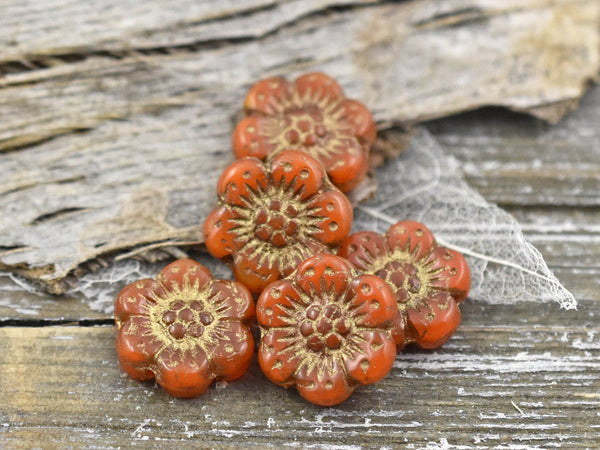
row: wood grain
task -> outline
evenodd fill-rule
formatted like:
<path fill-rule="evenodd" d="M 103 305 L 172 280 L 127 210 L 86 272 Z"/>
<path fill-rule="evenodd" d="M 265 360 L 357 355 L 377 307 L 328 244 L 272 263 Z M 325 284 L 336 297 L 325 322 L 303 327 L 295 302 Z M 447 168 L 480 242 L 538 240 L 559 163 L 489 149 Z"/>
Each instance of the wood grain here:
<path fill-rule="evenodd" d="M 119 370 L 114 350 L 114 327 L 66 327 L 22 328 L 5 327 L 0 329 L 0 395 L 3 401 L 0 439 L 6 447 L 39 445 L 87 447 L 128 446 L 139 443 L 162 445 L 175 442 L 205 447 L 231 445 L 280 447 L 284 444 L 296 446 L 315 445 L 349 449 L 358 446 L 423 446 L 428 444 L 517 448 L 524 445 L 547 448 L 556 445 L 593 447 L 600 437 L 598 360 L 599 328 L 596 321 L 597 303 L 585 302 L 579 312 L 559 313 L 553 303 L 537 307 L 535 316 L 527 304 L 510 307 L 465 305 L 463 322 L 454 338 L 441 351 L 400 354 L 391 372 L 382 382 L 358 390 L 348 401 L 334 408 L 321 408 L 307 403 L 298 395 L 267 382 L 255 363 L 240 381 L 213 387 L 203 396 L 192 400 L 173 399 L 154 384 L 132 381 Z"/>
<path fill-rule="evenodd" d="M 451 2 L 417 1 L 397 3 L 316 1 L 312 2 L 252 2 L 240 7 L 228 2 L 209 9 L 205 3 L 168 13 L 158 27 L 155 15 L 163 10 L 158 1 L 136 6 L 131 2 L 91 2 L 83 6 L 56 0 L 38 9 L 9 0 L 0 19 L 1 38 L 9 49 L 1 65 L 7 73 L 0 79 L 0 147 L 4 153 L 0 160 L 0 267 L 39 281 L 52 293 L 65 290 L 64 277 L 85 261 L 150 245 L 154 247 L 201 241 L 200 225 L 214 202 L 214 181 L 228 162 L 231 130 L 247 86 L 259 77 L 321 69 L 337 77 L 351 97 L 359 98 L 372 108 L 381 126 L 396 121 L 414 122 L 495 103 L 555 120 L 574 105 L 600 66 L 600 5 L 592 0 L 569 1 Z"/>

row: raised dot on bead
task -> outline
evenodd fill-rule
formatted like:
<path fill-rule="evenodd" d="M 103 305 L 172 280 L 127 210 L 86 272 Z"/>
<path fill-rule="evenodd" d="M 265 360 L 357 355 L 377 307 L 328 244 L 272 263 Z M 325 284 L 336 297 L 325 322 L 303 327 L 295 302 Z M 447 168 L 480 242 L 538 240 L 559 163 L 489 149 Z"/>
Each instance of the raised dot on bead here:
<path fill-rule="evenodd" d="M 306 132 L 310 130 L 311 126 L 311 122 L 307 120 L 302 120 L 298 122 L 298 127 L 301 131 Z"/>
<path fill-rule="evenodd" d="M 182 324 L 178 322 L 171 324 L 168 329 L 168 330 L 172 337 L 176 339 L 181 339 L 185 336 L 186 328 L 183 324 Z"/>
<path fill-rule="evenodd" d="M 286 209 L 286 214 L 287 216 L 292 218 L 297 216 L 298 212 L 298 209 L 293 205 L 288 205 Z"/>
<path fill-rule="evenodd" d="M 295 144 L 298 142 L 300 137 L 298 132 L 295 130 L 289 130 L 286 134 L 285 136 L 288 142 Z"/>
<path fill-rule="evenodd" d="M 317 331 L 323 335 L 325 335 L 329 333 L 333 328 L 332 324 L 329 320 L 323 319 L 321 319 L 318 323 L 316 329 L 317 327 Z"/>
<path fill-rule="evenodd" d="M 342 343 L 340 339 L 337 335 L 332 333 L 328 336 L 326 340 L 326 344 L 328 348 L 334 350 L 340 348 Z"/>
<path fill-rule="evenodd" d="M 315 145 L 317 141 L 317 139 L 315 135 L 314 134 L 310 134 L 306 136 L 304 141 L 304 145 L 309 146 Z"/>
<path fill-rule="evenodd" d="M 212 323 L 213 320 L 210 314 L 205 312 L 199 314 L 199 318 L 200 322 L 204 325 L 208 325 Z"/>
<path fill-rule="evenodd" d="M 196 323 L 188 327 L 187 333 L 193 337 L 197 338 L 201 336 L 204 332 L 204 328 L 205 327 L 200 324 Z"/>
<path fill-rule="evenodd" d="M 341 316 L 340 308 L 336 305 L 334 305 L 330 304 L 325 307 L 324 313 L 325 317 L 332 319 L 335 319 Z"/>
<path fill-rule="evenodd" d="M 345 320 L 340 320 L 335 324 L 335 328 L 338 333 L 342 335 L 344 335 L 348 333 L 349 329 L 348 325 Z"/>
<path fill-rule="evenodd" d="M 189 308 L 185 308 L 179 312 L 178 316 L 181 321 L 188 322 L 192 322 L 194 318 L 194 314 L 192 310 Z"/>
<path fill-rule="evenodd" d="M 170 305 L 170 309 L 175 310 L 179 310 L 185 307 L 185 302 L 181 301 L 182 300 L 177 300 Z"/>
<path fill-rule="evenodd" d="M 307 346 L 312 350 L 316 352 L 322 351 L 325 346 L 322 340 L 319 336 L 314 335 L 308 339 L 307 342 Z"/>
<path fill-rule="evenodd" d="M 164 312 L 162 319 L 164 324 L 165 323 L 167 325 L 171 325 L 176 319 L 177 318 L 177 314 L 173 311 L 169 311 L 171 310 Z"/>
<path fill-rule="evenodd" d="M 304 321 L 301 325 L 300 327 L 300 331 L 302 335 L 306 337 L 307 336 L 311 335 L 314 331 L 313 327 L 311 322 L 307 321 Z"/>
<path fill-rule="evenodd" d="M 319 315 L 320 314 L 320 310 L 318 307 L 314 306 L 309 308 L 308 308 L 306 312 L 306 317 L 311 320 L 315 320 Z"/>

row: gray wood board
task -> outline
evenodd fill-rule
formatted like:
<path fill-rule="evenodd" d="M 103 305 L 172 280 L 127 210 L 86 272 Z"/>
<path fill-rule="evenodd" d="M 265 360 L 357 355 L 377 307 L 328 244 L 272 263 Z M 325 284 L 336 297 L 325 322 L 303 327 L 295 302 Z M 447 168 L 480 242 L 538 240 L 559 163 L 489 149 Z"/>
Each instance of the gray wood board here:
<path fill-rule="evenodd" d="M 558 445 L 594 448 L 600 438 L 598 355 L 600 329 L 597 322 L 598 302 L 583 302 L 579 311 L 560 312 L 555 304 L 535 305 L 535 312 L 527 302 L 516 306 L 465 305 L 463 322 L 452 340 L 439 352 L 406 352 L 398 357 L 390 374 L 382 382 L 359 389 L 347 402 L 332 408 L 316 407 L 306 402 L 293 391 L 274 386 L 263 377 L 255 363 L 240 381 L 212 387 L 203 396 L 190 400 L 172 399 L 153 383 L 139 383 L 127 377 L 119 368 L 114 349 L 114 327 L 84 327 L 0 328 L 0 441 L 6 447 L 64 446 L 95 448 L 128 447 L 135 444 L 158 445 L 236 446 L 333 446 L 337 448 L 413 446 L 420 447 L 430 444 L 471 447 L 548 448 Z"/>
<path fill-rule="evenodd" d="M 2 67 L 8 72 L 0 80 L 0 194 L 0 266 L 42 282 L 49 291 L 61 292 L 66 286 L 60 281 L 85 261 L 139 247 L 201 242 L 201 223 L 214 203 L 214 182 L 231 159 L 229 137 L 247 87 L 256 79 L 269 75 L 322 69 L 338 78 L 350 96 L 360 99 L 372 108 L 381 126 L 397 121 L 413 122 L 490 104 L 502 105 L 555 120 L 575 104 L 590 80 L 596 77 L 600 60 L 600 6 L 596 1 L 478 2 L 417 1 L 397 3 L 356 2 L 253 2 L 242 7 L 227 3 L 212 9 L 196 5 L 168 13 L 158 28 L 155 15 L 163 10 L 157 1 L 134 7 L 129 4 L 92 2 L 83 7 L 56 0 L 50 14 L 10 1 L 3 8 L 11 14 L 0 14 L 1 36 L 8 48 Z M 115 21 L 121 10 L 132 7 L 140 19 Z"/>

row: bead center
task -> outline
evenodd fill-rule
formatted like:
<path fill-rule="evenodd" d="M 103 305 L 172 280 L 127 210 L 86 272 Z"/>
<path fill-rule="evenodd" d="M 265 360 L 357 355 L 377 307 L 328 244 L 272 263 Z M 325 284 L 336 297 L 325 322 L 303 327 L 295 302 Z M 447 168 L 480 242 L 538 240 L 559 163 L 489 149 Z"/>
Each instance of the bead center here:
<path fill-rule="evenodd" d="M 417 309 L 423 304 L 423 300 L 427 295 L 430 278 L 425 269 L 414 263 L 393 260 L 385 264 L 383 268 L 375 272 L 376 275 L 383 279 L 392 287 L 399 305 L 402 309 L 407 308 Z"/>
<path fill-rule="evenodd" d="M 349 323 L 343 316 L 341 309 L 338 305 L 330 303 L 324 306 L 319 304 L 312 304 L 306 311 L 305 316 L 300 325 L 300 331 L 306 340 L 306 344 L 309 349 L 315 352 L 320 352 L 336 350 L 342 346 L 345 338 L 349 331 Z"/>
<path fill-rule="evenodd" d="M 177 299 L 172 301 L 162 315 L 162 322 L 170 336 L 176 340 L 180 340 L 188 336 L 197 338 L 203 335 L 207 326 L 211 324 L 214 319 L 210 313 L 206 311 L 202 302 L 196 300 L 189 302 Z"/>
<path fill-rule="evenodd" d="M 290 240 L 294 240 L 298 230 L 298 226 L 297 217 L 299 212 L 297 207 L 288 202 L 284 202 L 278 199 L 272 199 L 267 206 L 259 209 L 255 217 L 255 234 L 257 238 L 265 242 L 269 242 L 277 247 L 284 247 Z"/>

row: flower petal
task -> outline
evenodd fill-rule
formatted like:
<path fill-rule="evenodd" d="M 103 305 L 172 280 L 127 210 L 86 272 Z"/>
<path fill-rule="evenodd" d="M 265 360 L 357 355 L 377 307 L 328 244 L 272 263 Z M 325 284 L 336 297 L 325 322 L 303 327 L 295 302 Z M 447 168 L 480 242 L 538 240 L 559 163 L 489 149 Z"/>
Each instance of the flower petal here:
<path fill-rule="evenodd" d="M 209 386 L 214 378 L 209 368 L 209 362 L 205 353 L 200 347 L 197 346 L 190 350 L 185 351 L 168 347 L 159 354 L 156 359 L 156 379 L 163 389 L 170 394 L 177 397 L 188 398 L 197 396 L 203 393 Z"/>
<path fill-rule="evenodd" d="M 356 332 L 356 336 L 360 338 L 356 348 L 352 353 L 345 356 L 344 362 L 347 369 L 351 376 L 357 381 L 362 384 L 370 384 L 379 381 L 388 374 L 392 367 L 396 356 L 396 345 L 391 335 L 387 332 L 379 330 L 365 330 Z"/>
<path fill-rule="evenodd" d="M 434 236 L 426 226 L 418 222 L 412 221 L 401 221 L 394 225 L 388 230 L 387 235 L 388 244 L 392 251 L 399 250 L 412 255 L 413 261 L 417 261 L 426 256 L 437 246 Z"/>
<path fill-rule="evenodd" d="M 317 224 L 318 230 L 311 233 L 312 236 L 325 243 L 331 245 L 338 245 L 347 237 L 351 230 L 353 215 L 353 209 L 352 205 L 346 196 L 340 192 L 336 191 L 328 191 L 319 195 L 309 203 L 310 216 L 317 217 L 323 220 Z"/>
<path fill-rule="evenodd" d="M 259 325 L 270 327 L 281 327 L 293 325 L 297 319 L 293 313 L 302 307 L 295 306 L 304 304 L 300 295 L 290 282 L 286 280 L 280 280 L 270 284 L 263 292 L 258 299 L 257 306 L 256 315 Z"/>
<path fill-rule="evenodd" d="M 276 255 L 271 262 L 270 258 L 273 256 L 264 254 L 261 249 L 251 245 L 247 245 L 234 255 L 233 264 L 233 273 L 236 279 L 243 284 L 254 294 L 259 294 L 270 283 L 279 279 L 282 275 L 279 263 L 279 259 Z"/>
<path fill-rule="evenodd" d="M 358 138 L 361 143 L 371 146 L 374 142 L 376 138 L 376 126 L 372 115 L 368 108 L 361 102 L 351 99 L 344 99 L 338 107 L 342 113 L 341 119 L 349 122 L 354 135 Z"/>
<path fill-rule="evenodd" d="M 393 292 L 386 282 L 377 276 L 368 274 L 364 274 L 352 280 L 347 294 L 349 303 L 348 308 L 352 315 L 357 326 L 366 327 L 390 327 L 396 320 L 398 313 L 398 308 L 395 296 Z"/>
<path fill-rule="evenodd" d="M 210 302 L 216 306 L 219 317 L 223 319 L 234 319 L 244 323 L 248 323 L 254 318 L 255 310 L 254 301 L 251 294 L 245 286 L 241 283 L 229 280 L 214 280 L 210 288 L 209 296 Z"/>
<path fill-rule="evenodd" d="M 344 96 L 343 90 L 342 89 L 335 79 L 323 73 L 317 72 L 303 74 L 295 80 L 295 85 L 296 91 L 302 101 L 319 103 L 323 100 L 330 102 L 340 99 Z"/>
<path fill-rule="evenodd" d="M 323 406 L 329 406 L 341 403 L 349 397 L 355 390 L 356 384 L 350 385 L 347 379 L 347 374 L 342 364 L 335 357 L 329 361 L 325 361 L 325 357 L 319 357 L 315 365 L 304 365 L 298 373 L 296 377 L 297 389 L 300 395 L 307 400 L 312 403 Z"/>
<path fill-rule="evenodd" d="M 321 297 L 326 295 L 335 298 L 342 295 L 345 291 L 352 272 L 350 265 L 343 259 L 333 255 L 318 255 L 308 259 L 298 267 L 295 277 L 298 287 L 308 294 Z"/>
<path fill-rule="evenodd" d="M 375 269 L 375 262 L 387 256 L 389 250 L 385 238 L 377 233 L 370 231 L 365 231 L 354 233 L 344 240 L 340 249 L 337 254 L 346 259 L 359 269 L 366 272 L 373 272 Z"/>
<path fill-rule="evenodd" d="M 274 147 L 265 135 L 263 130 L 264 124 L 268 119 L 257 115 L 252 115 L 241 120 L 237 125 L 234 131 L 232 140 L 234 154 L 237 158 L 241 158 L 250 156 L 258 158 L 262 160 L 272 151 Z"/>
<path fill-rule="evenodd" d="M 284 150 L 276 155 L 272 160 L 271 167 L 272 175 L 276 186 L 282 186 L 287 190 L 298 196 L 300 200 L 306 200 L 312 196 L 320 190 L 326 175 L 322 165 L 312 157 L 303 151 L 299 150 Z"/>
<path fill-rule="evenodd" d="M 273 382 L 281 386 L 288 387 L 295 384 L 295 380 L 294 376 L 300 362 L 294 343 L 298 336 L 291 334 L 289 329 L 279 328 L 271 328 L 262 336 L 258 352 L 258 358 L 261 369 L 267 378 Z"/>
<path fill-rule="evenodd" d="M 428 307 L 423 306 L 417 309 L 408 307 L 407 311 L 408 317 L 408 333 L 410 337 L 415 344 L 424 349 L 435 349 L 440 347 L 448 341 L 460 323 L 461 315 L 460 310 L 457 303 L 449 293 L 442 292 L 430 298 L 427 302 Z"/>
<path fill-rule="evenodd" d="M 440 246 L 433 251 L 429 257 L 431 263 L 430 270 L 437 272 L 430 284 L 443 290 L 451 294 L 458 303 L 462 302 L 468 295 L 470 289 L 471 279 L 470 269 L 463 255 L 457 251 Z"/>
<path fill-rule="evenodd" d="M 118 327 L 132 315 L 147 315 L 149 310 L 154 303 L 156 298 L 162 293 L 162 289 L 159 283 L 151 279 L 144 279 L 131 283 L 121 290 L 116 299 L 114 309 L 115 319 Z"/>
<path fill-rule="evenodd" d="M 254 340 L 249 328 L 236 321 L 222 321 L 219 325 L 219 330 L 218 343 L 210 353 L 211 368 L 217 379 L 231 381 L 240 377 L 245 373 L 249 366 L 254 352 Z"/>
<path fill-rule="evenodd" d="M 347 192 L 351 190 L 362 182 L 366 175 L 369 167 L 368 156 L 368 148 L 360 143 L 354 138 L 341 139 L 335 150 L 330 156 L 321 158 L 321 161 L 326 169 L 332 183 L 342 191 Z"/>
<path fill-rule="evenodd" d="M 272 77 L 266 79 L 260 80 L 251 87 L 247 94 L 244 102 L 244 106 L 247 112 L 257 111 L 268 115 L 273 114 L 282 110 L 284 105 L 291 96 L 290 84 L 283 77 Z"/>
<path fill-rule="evenodd" d="M 116 349 L 118 358 L 122 367 L 128 375 L 137 380 L 148 380 L 154 378 L 154 374 L 151 369 L 156 353 L 160 350 L 163 345 L 152 333 L 149 320 L 145 317 L 137 316 L 133 316 L 123 323 L 117 334 L 116 341 Z"/>
<path fill-rule="evenodd" d="M 244 244 L 237 239 L 235 230 L 238 226 L 234 221 L 238 216 L 229 206 L 222 206 L 213 210 L 205 220 L 203 229 L 205 244 L 209 252 L 215 257 L 220 259 L 232 254 Z"/>
<path fill-rule="evenodd" d="M 163 268 L 156 278 L 167 289 L 183 290 L 186 287 L 194 287 L 195 290 L 199 290 L 206 286 L 212 279 L 212 275 L 206 267 L 190 259 L 180 259 Z"/>
<path fill-rule="evenodd" d="M 231 205 L 246 207 L 253 204 L 252 200 L 253 192 L 265 191 L 268 183 L 267 173 L 264 164 L 258 158 L 249 157 L 235 161 L 226 168 L 221 175 L 217 183 L 217 193 L 222 202 L 226 204 Z"/>

